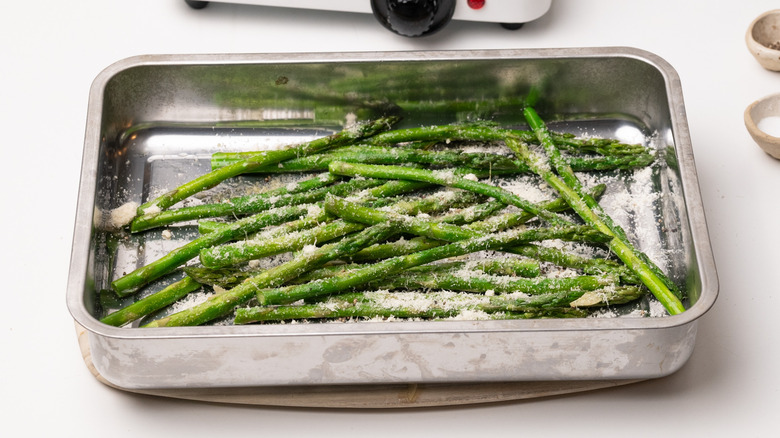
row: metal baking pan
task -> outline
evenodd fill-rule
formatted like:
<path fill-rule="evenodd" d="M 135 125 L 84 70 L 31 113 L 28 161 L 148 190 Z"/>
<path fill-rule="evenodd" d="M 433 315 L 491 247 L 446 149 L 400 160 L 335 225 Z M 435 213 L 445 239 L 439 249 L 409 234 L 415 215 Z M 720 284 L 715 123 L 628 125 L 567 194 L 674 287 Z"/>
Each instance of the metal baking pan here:
<path fill-rule="evenodd" d="M 651 53 L 631 48 L 576 48 L 531 50 L 143 56 L 121 60 L 98 74 L 91 89 L 66 304 L 76 322 L 87 330 L 95 370 L 114 386 L 127 389 L 407 383 L 646 379 L 672 374 L 688 360 L 694 347 L 698 320 L 712 307 L 718 292 L 717 276 L 703 212 L 679 77 L 669 64 Z M 115 328 L 98 322 L 105 305 L 100 294 L 116 276 L 179 244 L 156 233 L 116 240 L 102 229 L 105 213 L 129 201 L 143 202 L 160 189 L 169 189 L 208 170 L 208 154 L 218 150 L 242 149 L 296 142 L 340 129 L 350 113 L 366 119 L 391 105 L 402 113 L 404 126 L 448 123 L 477 118 L 495 120 L 503 124 L 523 124 L 516 98 L 533 89 L 541 90 L 540 112 L 558 129 L 589 135 L 625 136 L 641 133 L 659 153 L 653 179 L 654 202 L 640 209 L 652 212 L 649 234 L 656 236 L 647 243 L 671 256 L 662 268 L 688 291 L 687 311 L 675 316 L 488 321 L 377 321 L 354 323 L 152 328 Z"/>

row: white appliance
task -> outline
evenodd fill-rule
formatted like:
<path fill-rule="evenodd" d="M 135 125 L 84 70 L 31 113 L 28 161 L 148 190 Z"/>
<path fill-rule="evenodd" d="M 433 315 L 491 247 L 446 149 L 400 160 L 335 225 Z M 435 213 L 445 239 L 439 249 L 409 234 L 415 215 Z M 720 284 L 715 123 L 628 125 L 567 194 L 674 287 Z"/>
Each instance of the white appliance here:
<path fill-rule="evenodd" d="M 235 3 L 296 8 L 373 14 L 384 27 L 398 34 L 410 37 L 418 37 L 432 34 L 440 30 L 451 20 L 490 22 L 498 23 L 508 29 L 517 29 L 527 22 L 538 19 L 549 10 L 552 0 L 224 0 L 212 0 L 224 3 Z M 193 8 L 199 9 L 208 5 L 209 1 L 184 0 Z"/>

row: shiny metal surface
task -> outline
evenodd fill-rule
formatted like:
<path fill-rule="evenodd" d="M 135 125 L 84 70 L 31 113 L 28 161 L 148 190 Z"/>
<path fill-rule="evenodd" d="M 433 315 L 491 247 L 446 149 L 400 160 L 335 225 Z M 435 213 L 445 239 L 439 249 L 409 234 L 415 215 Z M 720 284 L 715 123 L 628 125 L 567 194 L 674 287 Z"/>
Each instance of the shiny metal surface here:
<path fill-rule="evenodd" d="M 651 378 L 671 374 L 684 364 L 695 346 L 696 320 L 709 310 L 718 294 L 717 276 L 702 207 L 679 80 L 671 66 L 653 54 L 630 48 L 602 48 L 439 52 L 150 56 L 126 59 L 106 68 L 94 81 L 90 97 L 67 298 L 68 307 L 75 320 L 89 332 L 94 363 L 100 374 L 118 387 L 152 388 L 406 382 L 621 379 Z M 522 123 L 515 99 L 533 87 L 542 90 L 541 113 L 561 115 L 554 123 L 573 131 L 607 133 L 625 127 L 652 134 L 665 161 L 657 180 L 658 244 L 677 256 L 666 268 L 674 279 L 686 285 L 690 298 L 687 311 L 678 316 L 654 318 L 603 318 L 515 321 L 371 322 L 356 324 L 321 324 L 189 327 L 146 329 L 109 327 L 98 322 L 99 293 L 116 275 L 176 243 L 164 240 L 158 234 L 110 243 L 100 224 L 101 214 L 129 201 L 142 201 L 157 187 L 170 187 L 203 171 L 207 154 L 225 146 L 250 148 L 258 138 L 265 144 L 315 136 L 339 128 L 350 112 L 364 118 L 398 104 L 408 125 L 444 123 L 485 116 L 507 124 Z M 454 110 L 446 103 L 480 100 L 478 107 Z"/>

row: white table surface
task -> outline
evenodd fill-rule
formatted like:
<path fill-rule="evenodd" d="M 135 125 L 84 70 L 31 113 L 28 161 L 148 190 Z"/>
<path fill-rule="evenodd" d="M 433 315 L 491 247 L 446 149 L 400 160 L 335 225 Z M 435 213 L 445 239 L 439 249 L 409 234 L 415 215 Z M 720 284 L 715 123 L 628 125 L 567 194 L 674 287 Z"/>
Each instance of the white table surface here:
<path fill-rule="evenodd" d="M 201 11 L 190 10 L 182 0 L 100 0 L 62 1 L 7 1 L 0 16 L 2 157 L 2 297 L 0 381 L 2 429 L 16 431 L 7 436 L 190 436 L 402 436 L 494 436 L 525 433 L 576 436 L 767 436 L 766 428 L 776 425 L 780 380 L 776 377 L 780 355 L 778 304 L 780 227 L 780 162 L 763 153 L 751 140 L 742 122 L 744 107 L 759 97 L 780 91 L 780 74 L 763 70 L 745 49 L 744 36 L 748 24 L 761 13 L 779 6 L 773 1 L 722 2 L 662 0 L 554 0 L 549 14 L 513 33 L 492 24 L 453 22 L 439 34 L 423 39 L 404 39 L 383 29 L 368 15 L 333 13 L 214 3 Z M 701 189 L 720 277 L 720 296 L 714 308 L 701 319 L 694 355 L 680 371 L 663 379 L 577 395 L 491 405 L 413 410 L 363 411 L 230 406 L 139 396 L 108 388 L 95 380 L 85 367 L 78 349 L 72 320 L 64 302 L 89 87 L 102 68 L 128 56 L 157 53 L 220 53 L 572 47 L 577 46 L 632 46 L 656 53 L 673 65 L 681 77 Z"/>

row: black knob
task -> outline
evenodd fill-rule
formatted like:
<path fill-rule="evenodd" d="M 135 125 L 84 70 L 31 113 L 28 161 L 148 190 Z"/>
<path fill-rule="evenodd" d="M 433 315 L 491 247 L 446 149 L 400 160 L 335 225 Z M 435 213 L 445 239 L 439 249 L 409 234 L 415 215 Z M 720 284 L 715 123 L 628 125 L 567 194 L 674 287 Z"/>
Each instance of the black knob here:
<path fill-rule="evenodd" d="M 417 37 L 434 33 L 439 30 L 451 20 L 455 8 L 456 0 L 372 0 L 372 9 L 375 16 L 384 27 L 400 35 L 411 37 Z"/>
<path fill-rule="evenodd" d="M 437 0 L 390 0 L 387 2 L 388 10 L 388 21 L 391 27 L 399 34 L 409 36 L 416 36 L 421 35 L 430 29 L 437 7 Z"/>

